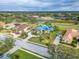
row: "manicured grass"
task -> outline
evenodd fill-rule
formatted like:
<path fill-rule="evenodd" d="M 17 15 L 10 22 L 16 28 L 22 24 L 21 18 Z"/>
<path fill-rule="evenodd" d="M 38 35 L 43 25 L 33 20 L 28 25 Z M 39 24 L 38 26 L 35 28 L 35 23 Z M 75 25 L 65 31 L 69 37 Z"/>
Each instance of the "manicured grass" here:
<path fill-rule="evenodd" d="M 50 33 L 49 35 L 43 34 L 41 35 L 42 36 L 42 38 L 39 37 L 33 37 L 31 39 L 28 40 L 35 43 L 38 43 L 38 44 L 45 45 L 45 46 L 48 46 L 48 44 L 49 44 L 51 39 L 52 39 L 52 43 L 54 40 L 58 32 L 55 31 Z M 47 37 L 47 36 L 49 36 Z M 50 36 L 52 36 L 50 37 Z M 49 37 L 49 38 L 48 37 Z"/>
<path fill-rule="evenodd" d="M 45 45 L 42 41 L 41 43 L 39 36 L 38 39 L 36 36 L 34 39 L 34 37 L 30 39 L 29 40 L 29 41 L 40 44 Z"/>
<path fill-rule="evenodd" d="M 76 25 L 72 23 L 54 23 L 55 25 L 59 27 L 60 30 L 65 30 L 69 28 L 79 29 L 79 24 Z"/>
<path fill-rule="evenodd" d="M 42 59 L 34 55 L 28 53 L 21 50 L 17 50 L 16 52 L 11 55 L 11 59 L 16 59 L 15 56 L 16 55 L 18 55 L 20 59 Z"/>

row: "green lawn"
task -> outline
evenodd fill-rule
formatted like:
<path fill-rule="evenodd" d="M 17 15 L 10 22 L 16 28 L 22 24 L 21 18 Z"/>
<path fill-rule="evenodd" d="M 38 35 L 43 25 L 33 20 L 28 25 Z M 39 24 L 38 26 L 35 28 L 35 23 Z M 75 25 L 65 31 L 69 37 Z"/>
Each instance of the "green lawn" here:
<path fill-rule="evenodd" d="M 30 39 L 29 40 L 29 41 L 40 44 L 45 45 L 43 42 L 41 42 L 39 37 L 34 37 Z"/>
<path fill-rule="evenodd" d="M 56 27 L 57 26 L 62 30 L 64 30 L 70 28 L 79 29 L 79 24 L 76 25 L 72 23 L 55 23 Z"/>
<path fill-rule="evenodd" d="M 52 43 L 54 40 L 58 32 L 55 31 L 50 33 L 50 35 L 49 34 L 47 35 L 46 34 L 43 34 L 41 35 L 42 36 L 42 38 L 39 37 L 33 37 L 31 39 L 28 40 L 35 43 L 41 44 L 46 46 L 48 46 L 48 44 L 49 44 L 51 39 L 52 39 Z M 47 36 L 49 36 L 47 37 Z M 49 37 L 49 38 L 48 38 Z"/>
<path fill-rule="evenodd" d="M 36 56 L 23 51 L 19 50 L 16 51 L 16 52 L 11 55 L 11 59 L 15 59 L 15 55 L 18 55 L 20 59 L 42 59 Z"/>

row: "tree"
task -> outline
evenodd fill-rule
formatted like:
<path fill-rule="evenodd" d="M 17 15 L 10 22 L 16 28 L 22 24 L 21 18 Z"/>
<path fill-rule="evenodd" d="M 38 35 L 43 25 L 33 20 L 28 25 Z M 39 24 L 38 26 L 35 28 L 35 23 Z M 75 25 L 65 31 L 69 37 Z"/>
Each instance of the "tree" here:
<path fill-rule="evenodd" d="M 52 26 L 51 22 L 49 21 L 44 23 L 46 24 L 46 25 L 50 27 Z"/>
<path fill-rule="evenodd" d="M 24 39 L 29 35 L 25 32 L 21 33 L 21 35 L 19 37 Z"/>
<path fill-rule="evenodd" d="M 19 55 L 15 55 L 15 59 L 20 59 Z"/>
<path fill-rule="evenodd" d="M 0 42 L 2 42 L 2 46 L 0 46 L 0 56 L 4 56 L 2 55 L 14 46 L 14 39 L 10 37 L 9 37 L 4 40 Z"/>
<path fill-rule="evenodd" d="M 2 27 L 0 27 L 0 31 L 1 31 L 5 28 Z"/>
<path fill-rule="evenodd" d="M 11 48 L 14 44 L 14 39 L 10 37 L 8 38 L 6 38 L 4 42 L 6 47 L 9 48 Z"/>
<path fill-rule="evenodd" d="M 49 58 L 52 59 L 79 59 L 79 52 L 78 54 L 79 49 L 76 49 L 72 47 L 66 46 L 68 45 L 58 44 L 60 45 L 55 46 L 57 45 L 50 45 L 49 51 L 50 49 L 51 53 L 49 54 L 53 55 Z"/>
<path fill-rule="evenodd" d="M 55 31 L 59 31 L 59 27 L 55 25 L 54 26 Z"/>

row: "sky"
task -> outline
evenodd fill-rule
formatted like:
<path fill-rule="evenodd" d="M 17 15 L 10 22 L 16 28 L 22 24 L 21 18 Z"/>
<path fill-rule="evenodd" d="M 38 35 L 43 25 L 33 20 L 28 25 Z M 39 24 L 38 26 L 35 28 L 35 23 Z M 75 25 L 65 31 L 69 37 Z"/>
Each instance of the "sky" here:
<path fill-rule="evenodd" d="M 0 11 L 79 11 L 79 0 L 0 0 Z"/>

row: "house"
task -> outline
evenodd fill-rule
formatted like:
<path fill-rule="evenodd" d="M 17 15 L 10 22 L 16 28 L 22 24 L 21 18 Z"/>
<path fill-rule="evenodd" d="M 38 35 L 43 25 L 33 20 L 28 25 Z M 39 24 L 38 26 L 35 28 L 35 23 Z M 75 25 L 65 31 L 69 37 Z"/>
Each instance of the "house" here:
<path fill-rule="evenodd" d="M 27 32 L 28 28 L 30 28 L 30 25 L 26 24 L 15 24 L 16 31 L 14 32 L 17 34 L 19 34 L 23 32 Z"/>
<path fill-rule="evenodd" d="M 5 26 L 5 22 L 1 22 L 0 20 L 0 27 L 4 27 Z"/>
<path fill-rule="evenodd" d="M 14 23 L 10 23 L 6 24 L 3 28 L 10 29 L 15 28 L 15 27 Z"/>
<path fill-rule="evenodd" d="M 67 43 L 71 43 L 75 37 L 77 39 L 79 36 L 79 30 L 73 29 L 67 29 L 66 33 L 65 34 L 62 39 L 63 42 Z"/>
<path fill-rule="evenodd" d="M 26 24 L 14 24 L 15 26 L 15 30 L 13 30 L 11 34 L 15 37 L 13 38 L 16 38 L 21 35 L 21 33 L 30 31 L 27 29 L 30 28 L 30 25 Z"/>
<path fill-rule="evenodd" d="M 41 19 L 46 20 L 53 20 L 53 18 L 51 17 L 40 17 Z"/>
<path fill-rule="evenodd" d="M 34 18 L 39 18 L 39 16 L 35 15 L 31 16 Z"/>

